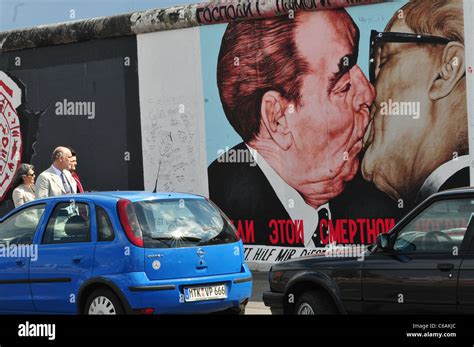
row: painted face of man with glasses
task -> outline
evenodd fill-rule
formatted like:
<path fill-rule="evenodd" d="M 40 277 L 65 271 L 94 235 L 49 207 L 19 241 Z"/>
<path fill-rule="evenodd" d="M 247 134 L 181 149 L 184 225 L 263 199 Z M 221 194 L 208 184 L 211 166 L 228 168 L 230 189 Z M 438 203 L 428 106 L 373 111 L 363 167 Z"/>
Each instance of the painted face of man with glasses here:
<path fill-rule="evenodd" d="M 362 166 L 362 172 L 366 180 L 373 181 L 377 188 L 385 192 L 393 199 L 403 199 L 406 207 L 438 191 L 454 187 L 469 185 L 468 152 L 463 12 L 463 1 L 438 0 L 430 1 L 416 0 L 409 3 L 396 13 L 387 26 L 384 33 L 372 33 L 370 72 L 377 94 L 372 112 L 373 118 L 366 135 L 366 151 Z"/>

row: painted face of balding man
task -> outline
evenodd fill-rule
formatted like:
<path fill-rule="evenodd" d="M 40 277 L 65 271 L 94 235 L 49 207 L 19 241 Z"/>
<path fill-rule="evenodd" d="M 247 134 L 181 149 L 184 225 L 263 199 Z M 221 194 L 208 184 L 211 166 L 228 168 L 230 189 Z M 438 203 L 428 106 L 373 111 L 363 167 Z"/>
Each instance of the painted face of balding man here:
<path fill-rule="evenodd" d="M 353 179 L 359 168 L 359 154 L 362 149 L 362 140 L 369 121 L 369 109 L 375 97 L 375 91 L 357 64 L 359 36 L 357 27 L 345 11 L 323 11 L 319 13 L 302 13 L 299 18 L 299 23 L 295 36 L 295 41 L 300 54 L 309 65 L 309 71 L 303 79 L 300 105 L 295 106 L 285 100 L 278 92 L 272 91 L 265 93 L 262 102 L 262 118 L 264 123 L 261 129 L 267 132 L 258 139 L 269 138 L 278 145 L 273 154 L 265 150 L 266 145 L 256 147 L 265 157 L 287 183 L 298 191 L 309 205 L 316 207 L 324 204 L 342 193 L 347 183 Z"/>

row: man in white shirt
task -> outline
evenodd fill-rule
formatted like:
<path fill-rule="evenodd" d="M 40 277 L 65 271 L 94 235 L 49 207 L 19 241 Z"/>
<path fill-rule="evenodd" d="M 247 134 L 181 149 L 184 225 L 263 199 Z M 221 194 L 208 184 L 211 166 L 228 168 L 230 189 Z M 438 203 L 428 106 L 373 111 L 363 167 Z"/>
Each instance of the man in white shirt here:
<path fill-rule="evenodd" d="M 36 182 L 36 197 L 41 198 L 66 194 L 75 194 L 77 191 L 77 186 L 75 181 L 69 171 L 71 163 L 72 152 L 66 147 L 61 146 L 56 148 L 53 152 L 52 157 L 52 166 L 40 174 Z"/>

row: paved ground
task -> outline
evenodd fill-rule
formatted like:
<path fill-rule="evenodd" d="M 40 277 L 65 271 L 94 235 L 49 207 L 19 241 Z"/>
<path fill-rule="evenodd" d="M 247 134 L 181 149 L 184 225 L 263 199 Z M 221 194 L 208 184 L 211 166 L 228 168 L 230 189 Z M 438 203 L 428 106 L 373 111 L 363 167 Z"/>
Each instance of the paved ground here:
<path fill-rule="evenodd" d="M 253 278 L 253 286 L 252 295 L 246 309 L 246 315 L 267 315 L 271 314 L 270 309 L 263 304 L 262 297 L 263 292 L 269 290 L 268 277 L 268 273 L 258 272 L 252 272 Z"/>

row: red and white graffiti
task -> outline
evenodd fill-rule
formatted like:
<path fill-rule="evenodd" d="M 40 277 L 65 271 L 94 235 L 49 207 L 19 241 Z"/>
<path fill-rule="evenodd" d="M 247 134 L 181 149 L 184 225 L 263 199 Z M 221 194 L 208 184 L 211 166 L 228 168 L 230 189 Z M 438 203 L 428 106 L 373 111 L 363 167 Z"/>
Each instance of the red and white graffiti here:
<path fill-rule="evenodd" d="M 22 142 L 19 118 L 16 109 L 21 105 L 21 90 L 15 82 L 3 72 L 0 70 L 0 201 L 2 201 L 12 184 L 17 170 L 21 162 Z"/>

